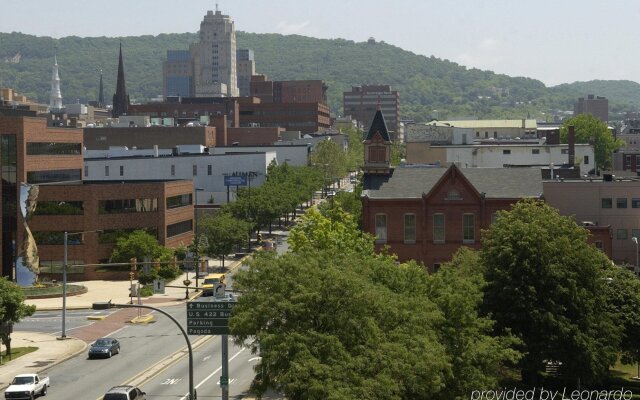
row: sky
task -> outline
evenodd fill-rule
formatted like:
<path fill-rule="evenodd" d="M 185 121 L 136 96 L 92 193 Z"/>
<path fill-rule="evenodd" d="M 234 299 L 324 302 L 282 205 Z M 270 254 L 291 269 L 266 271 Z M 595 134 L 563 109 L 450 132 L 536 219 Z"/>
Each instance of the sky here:
<path fill-rule="evenodd" d="M 101 2 L 82 0 L 0 0 L 0 32 L 16 32 L 58 38 L 68 36 L 94 37 L 99 36 L 119 37 L 166 33 L 196 32 L 207 10 L 219 9 L 234 20 L 236 30 L 259 33 L 295 34 L 319 38 L 340 38 L 361 42 L 371 37 L 415 53 L 449 60 L 468 67 L 537 79 L 549 86 L 578 81 L 601 80 L 631 80 L 640 83 L 640 31 L 637 23 L 640 19 L 640 0 L 439 0 L 323 0 L 317 1 L 297 0 L 109 0 Z"/>

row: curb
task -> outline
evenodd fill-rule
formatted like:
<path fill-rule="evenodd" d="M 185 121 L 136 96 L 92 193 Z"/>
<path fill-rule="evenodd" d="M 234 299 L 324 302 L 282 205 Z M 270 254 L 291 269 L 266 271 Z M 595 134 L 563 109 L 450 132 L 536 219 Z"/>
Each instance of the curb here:
<path fill-rule="evenodd" d="M 154 318 L 152 314 L 147 314 L 147 315 L 136 317 L 126 322 L 136 324 L 146 324 L 152 322 Z"/>

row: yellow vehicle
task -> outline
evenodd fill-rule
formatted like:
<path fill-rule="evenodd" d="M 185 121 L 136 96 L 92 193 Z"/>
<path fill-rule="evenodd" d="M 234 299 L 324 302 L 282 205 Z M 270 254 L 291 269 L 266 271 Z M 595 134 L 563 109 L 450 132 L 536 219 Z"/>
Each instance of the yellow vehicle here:
<path fill-rule="evenodd" d="M 214 291 L 216 284 L 220 283 L 225 284 L 225 275 L 220 273 L 213 273 L 207 275 L 204 279 L 202 286 L 203 290 L 202 296 L 210 296 L 214 295 Z"/>

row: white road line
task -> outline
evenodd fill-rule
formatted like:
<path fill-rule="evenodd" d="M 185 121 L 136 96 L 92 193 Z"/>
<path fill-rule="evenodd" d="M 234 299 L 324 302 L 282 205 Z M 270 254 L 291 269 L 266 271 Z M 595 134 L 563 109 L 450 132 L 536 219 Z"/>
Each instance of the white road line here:
<path fill-rule="evenodd" d="M 197 389 L 203 384 L 211 378 L 220 371 L 222 367 L 220 367 L 217 369 L 204 379 L 198 384 L 196 385 L 194 389 Z M 237 357 L 241 353 L 246 349 L 242 348 L 234 355 L 228 360 L 231 361 Z M 188 399 L 189 395 L 189 393 L 187 393 L 179 400 L 183 400 Z"/>

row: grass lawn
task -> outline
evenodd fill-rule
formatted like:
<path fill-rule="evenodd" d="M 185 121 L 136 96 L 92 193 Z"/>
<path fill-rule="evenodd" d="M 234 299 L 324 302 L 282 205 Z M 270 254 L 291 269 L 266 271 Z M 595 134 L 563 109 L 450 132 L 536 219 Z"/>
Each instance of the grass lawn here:
<path fill-rule="evenodd" d="M 19 357 L 37 350 L 39 348 L 37 347 L 13 347 L 12 350 L 11 356 L 6 356 L 6 351 L 1 352 L 2 358 L 2 365 L 4 365 Z"/>

